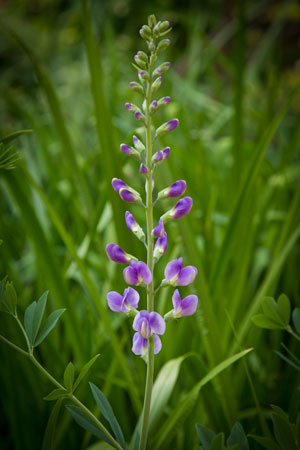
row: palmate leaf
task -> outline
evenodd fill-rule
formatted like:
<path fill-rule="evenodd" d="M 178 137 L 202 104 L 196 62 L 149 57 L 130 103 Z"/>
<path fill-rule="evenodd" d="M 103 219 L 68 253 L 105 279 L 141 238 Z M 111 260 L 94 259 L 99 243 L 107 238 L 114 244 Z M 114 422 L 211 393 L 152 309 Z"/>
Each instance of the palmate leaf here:
<path fill-rule="evenodd" d="M 102 392 L 97 386 L 90 382 L 90 387 L 92 391 L 93 396 L 96 402 L 98 407 L 105 418 L 109 423 L 116 438 L 124 450 L 126 446 L 124 437 L 122 431 L 109 402 L 105 396 Z"/>
<path fill-rule="evenodd" d="M 210 450 L 212 440 L 213 440 L 216 435 L 213 431 L 207 428 L 201 424 L 196 424 L 196 430 L 203 450 Z"/>
<path fill-rule="evenodd" d="M 249 443 L 243 428 L 241 424 L 237 422 L 236 422 L 233 427 L 231 431 L 231 433 L 228 439 L 227 440 L 227 447 L 233 446 L 235 445 L 237 446 L 237 450 L 249 450 Z"/>
<path fill-rule="evenodd" d="M 264 437 L 250 434 L 249 437 L 253 438 L 254 440 L 264 448 L 268 450 L 282 450 L 274 440 L 268 437 Z"/>
<path fill-rule="evenodd" d="M 260 314 L 253 316 L 252 319 L 251 319 L 254 324 L 255 325 L 261 328 L 277 330 L 275 329 L 285 329 L 285 325 L 284 327 L 280 322 L 276 322 L 274 321 L 270 318 L 263 314 Z"/>

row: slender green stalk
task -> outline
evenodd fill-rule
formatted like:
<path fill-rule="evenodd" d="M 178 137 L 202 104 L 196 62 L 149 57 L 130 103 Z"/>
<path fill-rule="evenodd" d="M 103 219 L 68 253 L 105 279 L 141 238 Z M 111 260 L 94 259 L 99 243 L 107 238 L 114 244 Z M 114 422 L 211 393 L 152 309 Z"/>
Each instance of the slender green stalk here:
<path fill-rule="evenodd" d="M 0 335 L 0 339 L 24 356 L 30 359 L 30 360 L 48 380 L 58 388 L 65 390 L 64 386 L 59 383 L 37 360 L 32 353 L 25 351 L 4 337 L 4 336 Z M 105 427 L 89 409 L 75 396 L 73 394 L 66 391 L 66 396 L 68 397 L 84 411 L 93 421 L 102 433 L 106 435 L 106 436 L 111 442 L 117 450 L 122 450 L 122 448 Z M 24 328 L 18 319 L 18 322 L 22 329 Z"/>
<path fill-rule="evenodd" d="M 153 258 L 153 238 L 152 234 L 153 224 L 153 209 L 152 186 L 152 178 L 153 174 L 152 165 L 152 149 L 151 126 L 150 104 L 151 102 L 151 88 L 152 84 L 151 80 L 152 74 L 152 65 L 150 61 L 149 72 L 149 79 L 146 96 L 146 110 L 145 114 L 146 120 L 146 158 L 148 170 L 146 185 L 147 186 L 146 209 L 147 237 L 147 264 L 152 274 L 153 274 L 154 263 Z M 150 408 L 153 384 L 154 364 L 154 340 L 152 336 L 149 340 L 147 370 L 145 391 L 143 413 L 142 429 L 139 450 L 145 450 L 146 448 L 149 426 Z M 152 281 L 147 288 L 147 309 L 150 314 L 154 309 L 154 282 L 152 277 Z"/>
<path fill-rule="evenodd" d="M 289 327 L 288 325 L 287 330 L 293 337 L 299 341 L 300 341 L 300 337 L 296 334 L 290 326 Z"/>
<path fill-rule="evenodd" d="M 28 348 L 28 351 L 31 355 L 33 351 L 29 341 L 28 337 L 24 328 L 18 316 L 14 316 L 23 334 Z"/>

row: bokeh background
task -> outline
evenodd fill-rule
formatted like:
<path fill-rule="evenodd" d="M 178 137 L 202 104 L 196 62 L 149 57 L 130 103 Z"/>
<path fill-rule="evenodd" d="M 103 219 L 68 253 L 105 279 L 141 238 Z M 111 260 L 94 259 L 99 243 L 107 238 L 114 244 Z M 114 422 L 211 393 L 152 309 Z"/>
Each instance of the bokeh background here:
<path fill-rule="evenodd" d="M 168 405 L 150 435 L 150 449 L 163 433 L 164 421 L 170 418 L 185 395 L 215 365 L 241 349 L 255 347 L 246 359 L 248 365 L 238 362 L 202 390 L 188 406 L 184 414 L 160 444 L 161 449 L 199 449 L 194 423 L 202 423 L 217 432 L 228 432 L 236 421 L 241 422 L 248 433 L 263 434 L 272 429 L 270 421 L 270 404 L 279 405 L 294 421 L 299 408 L 299 379 L 297 370 L 282 360 L 273 350 L 282 350 L 281 342 L 299 356 L 297 342 L 283 332 L 260 330 L 252 324 L 251 317 L 260 311 L 263 297 L 288 294 L 293 307 L 300 306 L 299 284 L 300 144 L 299 99 L 300 64 L 299 55 L 300 5 L 295 1 L 167 1 L 107 0 L 87 2 L 54 0 L 0 1 L 0 125 L 1 137 L 25 128 L 33 131 L 13 141 L 20 158 L 13 170 L 0 172 L 0 275 L 13 281 L 17 293 L 20 317 L 31 302 L 38 299 L 45 290 L 51 291 L 47 309 L 67 308 L 59 324 L 37 351 L 38 359 L 60 380 L 68 361 L 73 361 L 77 370 L 96 353 L 102 354 L 88 377 L 109 397 L 128 442 L 141 412 L 146 364 L 131 353 L 132 330 L 130 321 L 111 313 L 106 306 L 107 290 L 124 291 L 123 270 L 106 259 L 105 244 L 113 241 L 141 259 L 145 259 L 144 248 L 130 233 L 124 222 L 125 206 L 110 186 L 112 177 L 121 177 L 140 192 L 144 185 L 135 161 L 130 161 L 118 150 L 121 142 L 130 143 L 138 125 L 124 107 L 126 101 L 140 102 L 139 96 L 130 90 L 129 82 L 137 78 L 131 63 L 137 50 L 146 50 L 138 31 L 151 13 L 172 23 L 171 45 L 160 59 L 172 62 L 172 69 L 165 75 L 159 95 L 171 95 L 172 103 L 155 118 L 155 126 L 178 116 L 181 126 L 157 144 L 156 150 L 169 144 L 172 154 L 167 163 L 157 169 L 155 181 L 158 190 L 178 179 L 185 179 L 188 185 L 187 194 L 194 198 L 194 206 L 189 216 L 168 226 L 169 247 L 166 255 L 157 266 L 155 275 L 160 281 L 166 262 L 182 255 L 186 264 L 198 266 L 199 274 L 194 284 L 183 293 L 197 293 L 200 304 L 196 315 L 169 325 L 163 340 L 163 349 L 156 359 L 156 372 L 170 359 L 185 355 Z M 53 387 L 23 358 L 0 342 L 0 418 L 1 450 L 43 450 L 44 434 L 53 403 L 42 400 Z M 66 411 L 61 411 L 52 449 L 88 449 L 95 440 L 76 425 Z M 0 333 L 24 347 L 21 335 L 11 317 L 0 314 Z M 163 314 L 171 308 L 171 290 L 165 289 L 157 296 L 156 309 Z M 77 393 L 93 409 L 92 397 L 86 382 Z M 173 202 L 157 204 L 156 220 Z M 136 206 L 131 208 L 140 224 L 144 224 L 143 212 Z M 143 307 L 146 294 L 140 289 Z M 251 440 L 251 448 L 260 448 Z"/>

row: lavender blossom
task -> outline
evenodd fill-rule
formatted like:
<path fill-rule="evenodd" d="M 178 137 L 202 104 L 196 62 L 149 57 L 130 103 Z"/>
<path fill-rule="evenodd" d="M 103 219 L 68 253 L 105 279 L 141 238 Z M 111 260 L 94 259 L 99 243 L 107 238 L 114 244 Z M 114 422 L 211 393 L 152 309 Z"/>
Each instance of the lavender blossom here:
<path fill-rule="evenodd" d="M 165 280 L 162 281 L 163 285 L 184 286 L 191 284 L 194 280 L 198 272 L 196 267 L 192 266 L 187 266 L 183 268 L 182 266 L 183 258 L 181 257 L 168 263 L 165 269 Z M 131 261 L 130 264 L 134 263 L 134 261 Z"/>
<path fill-rule="evenodd" d="M 128 186 L 123 180 L 115 178 L 113 178 L 112 183 L 113 188 L 118 194 L 120 190 L 122 188 L 127 188 Z"/>
<path fill-rule="evenodd" d="M 116 312 L 130 313 L 132 309 L 137 309 L 140 297 L 138 292 L 134 288 L 129 287 L 124 290 L 123 296 L 116 291 L 112 291 L 107 294 L 107 299 L 109 308 L 113 311 Z"/>
<path fill-rule="evenodd" d="M 161 349 L 161 343 L 160 339 L 157 334 L 163 335 L 165 331 L 166 325 L 164 320 L 158 313 L 154 312 L 149 313 L 149 312 L 145 310 L 141 310 L 136 316 L 133 323 L 133 329 L 138 332 L 133 336 L 133 344 L 132 351 L 137 355 L 143 355 L 147 352 L 148 346 L 148 340 L 150 336 L 154 335 L 154 354 L 158 354 Z"/>
<path fill-rule="evenodd" d="M 183 299 L 181 299 L 180 294 L 178 289 L 177 288 L 174 292 L 172 299 L 173 306 L 174 308 L 172 312 L 174 318 L 178 318 L 191 315 L 194 314 L 197 308 L 198 298 L 196 295 L 190 295 L 186 297 Z"/>
<path fill-rule="evenodd" d="M 139 172 L 142 174 L 146 174 L 148 171 L 147 166 L 146 168 L 145 164 L 141 163 L 140 167 L 139 168 Z"/>
<path fill-rule="evenodd" d="M 157 165 L 159 163 L 164 160 L 168 158 L 170 153 L 170 147 L 167 147 L 155 153 L 152 157 L 152 163 Z"/>
<path fill-rule="evenodd" d="M 193 204 L 193 201 L 191 197 L 185 197 L 181 199 L 180 199 L 173 208 L 165 213 L 161 218 L 161 221 L 162 219 L 164 223 L 166 223 L 170 220 L 174 219 L 177 220 L 183 217 L 190 212 L 191 209 Z"/>
<path fill-rule="evenodd" d="M 110 259 L 115 262 L 119 264 L 126 264 L 130 262 L 131 260 L 135 260 L 137 259 L 133 256 L 127 253 L 121 248 L 118 245 L 111 243 L 106 246 L 106 252 L 109 258 Z"/>
<path fill-rule="evenodd" d="M 164 62 L 158 67 L 157 67 L 153 73 L 153 77 L 155 77 L 161 75 L 166 72 L 170 68 L 171 64 L 170 62 Z"/>
<path fill-rule="evenodd" d="M 152 276 L 151 272 L 145 262 L 139 261 L 135 261 L 131 260 L 129 266 L 124 269 L 123 273 L 125 282 L 130 285 L 146 285 L 150 284 L 152 280 Z"/>
<path fill-rule="evenodd" d="M 144 94 L 144 90 L 143 86 L 136 82 L 130 82 L 129 84 L 132 89 L 137 92 L 138 92 L 143 95 Z"/>
<path fill-rule="evenodd" d="M 128 156 L 132 156 L 136 159 L 140 160 L 140 156 L 139 152 L 135 149 L 126 144 L 122 144 L 121 143 L 120 148 L 122 152 L 123 153 Z"/>
<path fill-rule="evenodd" d="M 172 185 L 167 188 L 166 188 L 158 193 L 158 199 L 165 198 L 179 197 L 180 196 L 185 192 L 186 188 L 186 182 L 183 180 L 179 180 L 175 182 Z"/>
<path fill-rule="evenodd" d="M 133 136 L 133 144 L 136 149 L 137 150 L 141 152 L 144 152 L 145 151 L 145 147 L 143 143 L 135 136 Z"/>
<path fill-rule="evenodd" d="M 160 126 L 156 131 L 155 138 L 160 137 L 164 135 L 169 132 L 174 131 L 172 130 L 176 129 L 179 124 L 179 123 L 178 119 L 173 119 L 169 121 Z"/>

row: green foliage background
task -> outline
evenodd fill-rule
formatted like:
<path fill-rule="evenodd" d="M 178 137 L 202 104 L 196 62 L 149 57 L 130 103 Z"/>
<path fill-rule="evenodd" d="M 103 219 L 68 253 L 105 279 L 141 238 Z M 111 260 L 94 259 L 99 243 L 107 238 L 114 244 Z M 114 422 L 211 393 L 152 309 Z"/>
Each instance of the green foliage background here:
<path fill-rule="evenodd" d="M 141 192 L 143 184 L 134 161 L 130 161 L 118 150 L 121 142 L 130 143 L 136 123 L 123 106 L 126 101 L 140 101 L 128 86 L 137 74 L 130 64 L 136 51 L 145 47 L 137 32 L 150 13 L 173 24 L 172 41 L 165 58 L 172 62 L 172 68 L 165 77 L 159 94 L 172 96 L 171 105 L 159 114 L 155 125 L 178 116 L 181 125 L 175 132 L 162 138 L 157 149 L 167 145 L 171 147 L 170 160 L 157 170 L 156 187 L 161 189 L 177 179 L 185 179 L 194 202 L 191 215 L 168 226 L 168 253 L 158 265 L 155 276 L 160 280 L 167 261 L 182 255 L 185 262 L 197 266 L 199 273 L 194 284 L 185 293 L 198 293 L 200 304 L 196 315 L 169 325 L 163 340 L 163 349 L 156 359 L 156 371 L 171 359 L 186 355 L 179 368 L 178 379 L 162 418 L 152 430 L 149 448 L 176 449 L 199 448 L 194 424 L 200 423 L 227 434 L 237 419 L 250 434 L 267 432 L 270 403 L 279 405 L 294 419 L 299 407 L 298 373 L 275 355 L 281 340 L 297 354 L 297 345 L 281 332 L 261 331 L 252 324 L 251 317 L 259 312 L 263 296 L 277 296 L 283 292 L 289 296 L 294 307 L 299 306 L 300 165 L 299 156 L 300 133 L 297 46 L 300 12 L 297 2 L 201 2 L 185 1 L 143 2 L 120 0 L 96 2 L 30 1 L 1 2 L 0 78 L 0 127 L 2 136 L 24 128 L 34 130 L 13 143 L 21 158 L 13 170 L 0 172 L 0 275 L 13 281 L 18 295 L 20 314 L 48 288 L 50 292 L 47 310 L 67 308 L 58 325 L 39 349 L 39 359 L 57 378 L 61 378 L 67 362 L 72 360 L 78 370 L 96 353 L 101 353 L 89 377 L 108 396 L 128 442 L 140 415 L 144 389 L 145 363 L 131 353 L 131 322 L 110 312 L 106 304 L 107 290 L 124 290 L 122 269 L 106 259 L 105 244 L 113 242 L 144 260 L 144 247 L 132 237 L 124 222 L 125 207 L 111 187 L 111 177 L 122 177 Z M 51 388 L 28 362 L 0 343 L 0 415 L 1 449 L 41 449 L 45 430 L 52 405 L 43 400 Z M 239 350 L 254 346 L 245 363 L 238 362 L 192 398 L 179 422 L 172 423 L 177 406 L 210 369 Z M 59 416 L 53 449 L 86 449 L 95 440 L 78 428 L 66 411 Z M 10 317 L 0 315 L 0 333 L 23 346 L 22 337 Z M 171 290 L 165 289 L 156 298 L 156 309 L 163 314 L 171 308 Z M 93 405 L 87 382 L 78 391 L 87 404 Z M 143 224 L 142 210 L 132 207 L 135 217 Z M 171 432 L 164 437 L 164 421 L 172 425 Z M 157 220 L 168 204 L 157 205 Z M 142 308 L 146 297 L 141 289 Z"/>

